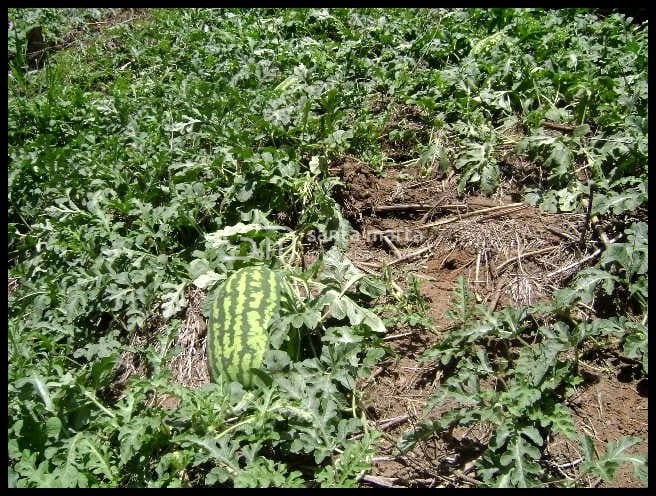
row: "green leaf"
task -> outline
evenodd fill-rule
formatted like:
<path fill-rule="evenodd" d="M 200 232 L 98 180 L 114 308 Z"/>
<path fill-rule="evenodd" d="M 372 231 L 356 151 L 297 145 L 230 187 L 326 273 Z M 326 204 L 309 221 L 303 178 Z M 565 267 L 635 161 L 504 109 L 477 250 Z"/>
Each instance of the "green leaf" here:
<path fill-rule="evenodd" d="M 276 93 L 281 94 L 290 88 L 296 85 L 300 80 L 294 75 L 290 75 L 285 79 L 278 84 L 273 90 Z"/>
<path fill-rule="evenodd" d="M 213 271 L 209 270 L 208 271 L 200 275 L 193 280 L 193 284 L 200 289 L 207 289 L 213 287 L 216 283 L 225 279 L 225 274 L 221 275 Z"/>
<path fill-rule="evenodd" d="M 555 308 L 563 310 L 569 309 L 581 296 L 578 292 L 571 288 L 562 288 L 554 291 L 552 295 Z"/>
<path fill-rule="evenodd" d="M 205 476 L 205 484 L 211 487 L 217 484 L 222 484 L 231 479 L 231 472 L 220 466 L 212 468 Z"/>
<path fill-rule="evenodd" d="M 541 200 L 540 204 L 540 208 L 544 211 L 554 213 L 559 211 L 559 203 L 558 199 L 557 192 L 550 190 L 544 193 Z"/>
<path fill-rule="evenodd" d="M 567 175 L 569 171 L 569 167 L 572 159 L 570 150 L 561 142 L 557 140 L 554 144 L 550 155 L 546 158 L 545 163 L 550 169 L 551 173 L 549 177 L 551 180 L 562 177 Z"/>
<path fill-rule="evenodd" d="M 640 359 L 645 373 L 648 374 L 648 330 L 646 326 L 638 322 L 626 322 L 625 326 L 626 332 L 623 338 L 623 343 L 622 348 L 627 357 Z"/>
<path fill-rule="evenodd" d="M 496 480 L 495 487 L 520 487 L 524 488 L 533 486 L 541 475 L 543 470 L 537 462 L 540 457 L 540 451 L 534 446 L 526 441 L 520 436 L 515 436 L 509 441 L 507 451 L 499 457 L 499 461 L 502 467 L 502 475 Z"/>
<path fill-rule="evenodd" d="M 460 179 L 458 185 L 458 192 L 462 193 L 468 183 L 479 183 L 481 190 L 484 194 L 490 194 L 494 192 L 498 186 L 499 182 L 499 170 L 497 162 L 493 155 L 493 148 L 490 143 L 478 144 L 470 143 L 455 163 L 455 167 L 462 170 Z"/>
<path fill-rule="evenodd" d="M 333 462 L 325 467 L 317 474 L 315 478 L 322 488 L 330 487 L 345 488 L 354 488 L 359 486 L 358 477 L 366 470 L 371 469 L 371 457 L 373 456 L 377 434 L 367 432 L 361 440 L 350 441 L 346 443 L 346 447 Z"/>
<path fill-rule="evenodd" d="M 322 340 L 328 343 L 336 344 L 345 343 L 357 343 L 363 341 L 363 337 L 354 332 L 353 328 L 344 326 L 332 327 L 327 328 L 323 337 Z"/>
<path fill-rule="evenodd" d="M 602 215 L 611 212 L 615 215 L 619 215 L 624 212 L 634 210 L 647 201 L 647 193 L 640 188 L 632 188 L 619 192 L 612 191 L 609 194 L 595 193 L 593 197 L 593 202 L 591 210 L 591 215 Z"/>
<path fill-rule="evenodd" d="M 107 447 L 98 445 L 93 441 L 87 437 L 86 437 L 79 443 L 81 451 L 88 455 L 86 468 L 95 474 L 104 477 L 113 484 L 117 481 L 112 466 L 113 465 L 107 454 Z"/>
<path fill-rule="evenodd" d="M 413 429 L 404 433 L 397 447 L 402 455 L 415 447 L 418 442 L 426 440 L 435 434 L 441 432 L 443 429 L 439 422 L 430 420 L 423 420 L 416 425 Z"/>
<path fill-rule="evenodd" d="M 536 428 L 531 426 L 528 426 L 521 429 L 519 433 L 529 438 L 535 444 L 538 446 L 542 446 L 543 442 L 544 442 L 542 436 Z"/>
<path fill-rule="evenodd" d="M 497 427 L 489 447 L 496 451 L 500 450 L 504 446 L 506 442 L 514 431 L 510 426 L 505 425 L 501 425 Z"/>
<path fill-rule="evenodd" d="M 595 457 L 594 443 L 592 439 L 588 434 L 584 434 L 582 441 L 582 446 L 584 457 L 587 462 L 591 462 Z"/>
<path fill-rule="evenodd" d="M 380 279 L 375 277 L 369 276 L 365 276 L 358 282 L 358 288 L 361 293 L 372 298 L 376 298 L 381 296 L 386 293 L 386 287 L 384 282 Z"/>
<path fill-rule="evenodd" d="M 255 232 L 261 231 L 266 229 L 266 226 L 258 223 L 246 224 L 239 222 L 231 226 L 226 227 L 205 235 L 205 239 L 208 246 L 215 247 L 221 247 L 227 243 L 227 238 L 241 234 L 251 234 Z"/>
<path fill-rule="evenodd" d="M 329 305 L 329 309 L 330 315 L 336 319 L 340 320 L 346 318 L 347 314 L 347 304 L 348 298 L 340 294 L 340 292 L 331 289 L 325 293 L 325 297 Z"/>
<path fill-rule="evenodd" d="M 303 323 L 307 328 L 307 329 L 311 330 L 315 329 L 318 325 L 321 319 L 321 314 L 319 311 L 311 309 L 306 309 L 302 315 L 302 319 Z"/>
<path fill-rule="evenodd" d="M 22 387 L 27 384 L 31 384 L 36 392 L 42 400 L 45 406 L 46 410 L 50 412 L 54 412 L 54 406 L 48 387 L 46 383 L 41 376 L 37 375 L 31 375 L 33 376 L 16 381 L 15 386 L 18 389 Z"/>
<path fill-rule="evenodd" d="M 551 426 L 554 432 L 561 433 L 563 434 L 571 440 L 575 440 L 577 437 L 576 427 L 571 414 L 566 406 L 561 403 L 554 403 L 553 408 L 550 412 L 547 410 L 547 419 L 551 421 Z"/>
<path fill-rule="evenodd" d="M 628 241 L 625 243 L 616 243 L 610 244 L 602 254 L 599 264 L 608 268 L 611 264 L 615 263 L 625 269 L 627 279 L 631 279 L 636 274 L 646 274 L 648 269 L 648 247 L 647 243 L 648 235 L 648 228 L 646 223 L 635 223 L 624 231 Z"/>
<path fill-rule="evenodd" d="M 581 299 L 586 303 L 590 303 L 594 297 L 594 293 L 598 285 L 602 288 L 606 294 L 611 295 L 613 291 L 615 284 L 618 280 L 618 277 L 613 275 L 608 272 L 592 267 L 583 270 L 578 273 L 574 284 L 573 289 L 581 295 Z"/>
<path fill-rule="evenodd" d="M 121 344 L 117 338 L 119 334 L 118 331 L 113 331 L 99 338 L 97 342 L 89 342 L 84 346 L 77 349 L 73 354 L 74 359 L 83 357 L 89 361 L 99 357 L 101 359 L 113 356 L 121 350 Z"/>
<path fill-rule="evenodd" d="M 447 318 L 452 321 L 465 324 L 473 313 L 474 304 L 475 302 L 473 297 L 468 288 L 466 280 L 464 276 L 460 275 L 456 281 L 454 286 L 453 295 L 451 300 L 449 309 L 446 313 Z"/>
<path fill-rule="evenodd" d="M 572 136 L 575 137 L 579 137 L 584 136 L 590 133 L 591 130 L 589 125 L 587 124 L 583 124 L 578 126 L 572 131 Z"/>
<path fill-rule="evenodd" d="M 63 425 L 61 421 L 58 417 L 50 417 L 46 422 L 46 432 L 48 436 L 53 438 L 56 440 L 58 439 Z"/>
<path fill-rule="evenodd" d="M 283 370 L 288 367 L 291 363 L 290 357 L 285 351 L 277 350 L 268 350 L 265 355 L 264 361 L 269 372 L 277 372 Z"/>
<path fill-rule="evenodd" d="M 528 409 L 541 399 L 541 393 L 538 389 L 530 387 L 522 381 L 518 381 L 514 384 L 506 391 L 505 391 L 500 395 L 499 400 L 508 410 L 513 416 L 520 417 L 524 416 L 527 413 Z"/>
<path fill-rule="evenodd" d="M 164 289 L 169 289 L 171 292 L 163 294 L 161 307 L 162 311 L 162 315 L 164 319 L 168 319 L 187 306 L 187 301 L 184 295 L 184 291 L 186 287 L 186 281 L 179 284 L 164 283 L 162 287 Z"/>
<path fill-rule="evenodd" d="M 299 471 L 293 471 L 288 473 L 288 467 L 283 463 L 278 463 L 266 458 L 258 457 L 235 475 L 234 480 L 234 484 L 236 488 L 242 488 L 251 487 L 256 488 L 279 487 L 304 487 L 303 480 Z"/>
<path fill-rule="evenodd" d="M 593 442 L 590 437 L 585 435 L 583 445 L 585 456 L 585 461 L 580 468 L 583 473 L 590 472 L 595 473 L 607 481 L 611 481 L 619 467 L 626 463 L 631 463 L 636 473 L 641 475 L 646 469 L 646 458 L 642 456 L 627 453 L 627 450 L 641 441 L 639 437 L 622 437 L 614 441 L 608 443 L 606 452 L 597 458 L 594 454 Z"/>

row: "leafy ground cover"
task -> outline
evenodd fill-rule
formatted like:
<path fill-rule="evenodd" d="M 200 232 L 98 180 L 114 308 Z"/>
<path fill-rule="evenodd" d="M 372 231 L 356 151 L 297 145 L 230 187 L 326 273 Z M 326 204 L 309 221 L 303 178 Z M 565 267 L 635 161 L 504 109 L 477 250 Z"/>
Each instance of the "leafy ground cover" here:
<path fill-rule="evenodd" d="M 8 93 L 8 458 L 10 486 L 230 487 L 485 486 L 645 486 L 647 477 L 648 283 L 647 103 L 648 25 L 616 12 L 520 9 L 10 9 Z M 208 309 L 223 280 L 240 267 L 266 262 L 284 280 L 281 316 L 269 330 L 271 346 L 255 387 L 210 382 L 205 359 Z"/>

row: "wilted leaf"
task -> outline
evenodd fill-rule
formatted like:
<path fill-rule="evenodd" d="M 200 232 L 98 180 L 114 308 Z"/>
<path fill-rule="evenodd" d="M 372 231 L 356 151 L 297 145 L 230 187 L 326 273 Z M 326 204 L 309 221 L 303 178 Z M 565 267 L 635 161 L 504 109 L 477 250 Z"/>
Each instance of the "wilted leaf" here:
<path fill-rule="evenodd" d="M 169 289 L 170 293 L 165 293 L 162 297 L 162 302 L 161 306 L 162 310 L 162 315 L 164 319 L 168 319 L 179 312 L 181 310 L 186 307 L 187 301 L 184 295 L 184 291 L 186 286 L 186 282 L 178 284 L 165 283 L 162 288 Z"/>

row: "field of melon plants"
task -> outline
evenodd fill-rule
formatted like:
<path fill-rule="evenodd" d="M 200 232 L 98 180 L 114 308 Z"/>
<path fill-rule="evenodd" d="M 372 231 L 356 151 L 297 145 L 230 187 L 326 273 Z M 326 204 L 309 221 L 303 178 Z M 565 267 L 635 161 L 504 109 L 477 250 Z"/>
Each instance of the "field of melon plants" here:
<path fill-rule="evenodd" d="M 648 473 L 648 22 L 644 11 L 579 9 L 58 9 L 8 9 L 8 485 L 16 487 L 645 487 Z"/>

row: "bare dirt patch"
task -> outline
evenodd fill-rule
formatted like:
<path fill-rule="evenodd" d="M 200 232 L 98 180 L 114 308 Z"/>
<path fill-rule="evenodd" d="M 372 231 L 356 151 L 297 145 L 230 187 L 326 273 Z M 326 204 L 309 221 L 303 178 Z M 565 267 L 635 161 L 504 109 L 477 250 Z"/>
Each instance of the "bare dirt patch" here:
<path fill-rule="evenodd" d="M 590 362 L 583 362 L 582 366 L 588 377 L 587 386 L 581 388 L 569 401 L 569 406 L 572 411 L 579 434 L 587 434 L 593 439 L 599 454 L 603 453 L 605 444 L 624 436 L 636 436 L 642 440 L 629 451 L 638 454 L 648 453 L 648 403 L 647 380 L 631 373 L 632 367 L 623 363 L 615 357 L 607 356 Z M 549 452 L 556 464 L 565 464 L 581 459 L 581 448 L 574 445 L 562 436 L 555 436 L 549 447 Z M 632 469 L 628 464 L 618 469 L 612 482 L 606 482 L 592 476 L 588 482 L 590 486 L 601 487 L 642 487 L 633 474 Z M 570 472 L 563 476 L 574 476 Z"/>
<path fill-rule="evenodd" d="M 584 220 L 581 214 L 547 214 L 529 205 L 513 202 L 511 196 L 492 198 L 473 196 L 460 199 L 456 193 L 456 176 L 439 177 L 412 167 L 390 171 L 387 177 L 380 178 L 366 165 L 350 159 L 333 166 L 347 186 L 338 190 L 337 197 L 343 206 L 346 217 L 356 226 L 360 234 L 351 247 L 349 254 L 358 266 L 379 269 L 386 264 L 398 271 L 413 271 L 424 280 L 424 292 L 435 301 L 443 291 L 450 293 L 453 281 L 461 274 L 466 275 L 480 298 L 498 302 L 532 303 L 547 295 L 575 269 L 558 271 L 568 261 L 574 262 L 584 255 L 578 244 L 579 226 Z M 551 276 L 545 284 L 545 272 Z"/>
<path fill-rule="evenodd" d="M 457 278 L 463 274 L 477 299 L 494 309 L 537 302 L 558 289 L 577 268 L 576 263 L 587 255 L 585 245 L 580 243 L 580 228 L 585 220 L 583 215 L 545 213 L 536 208 L 513 201 L 515 194 L 490 198 L 475 196 L 459 197 L 456 192 L 457 178 L 416 167 L 389 169 L 385 177 L 378 176 L 368 165 L 348 157 L 330 167 L 345 183 L 336 195 L 345 215 L 361 233 L 350 245 L 348 257 L 365 272 L 380 273 L 389 270 L 400 289 L 407 289 L 410 276 L 419 280 L 421 293 L 428 302 L 436 333 L 420 326 L 392 328 L 390 344 L 395 354 L 375 371 L 372 377 L 360 383 L 366 410 L 371 420 L 384 427 L 387 432 L 366 484 L 377 486 L 432 487 L 469 487 L 478 485 L 473 462 L 483 451 L 491 435 L 491 428 L 484 426 L 461 428 L 421 443 L 407 455 L 397 456 L 396 447 L 401 435 L 425 416 L 423 407 L 439 385 L 443 371 L 420 358 L 424 350 L 437 341 L 450 325 L 444 317 Z M 643 454 L 647 447 L 647 398 L 639 393 L 637 384 L 621 383 L 612 366 L 607 366 L 597 382 L 581 387 L 576 414 L 577 428 L 604 442 L 626 435 L 637 435 L 644 439 L 635 450 Z M 580 447 L 554 437 L 547 451 L 555 466 L 565 466 L 580 457 Z M 640 487 L 629 467 L 623 467 L 610 484 L 590 479 L 590 486 Z M 431 418 L 450 410 L 447 402 L 431 412 Z M 598 395 L 604 399 L 600 413 Z M 556 477 L 572 477 L 557 472 Z"/>

